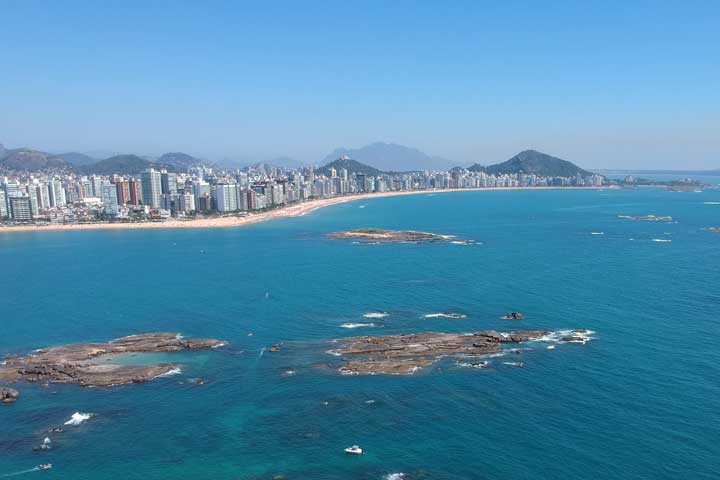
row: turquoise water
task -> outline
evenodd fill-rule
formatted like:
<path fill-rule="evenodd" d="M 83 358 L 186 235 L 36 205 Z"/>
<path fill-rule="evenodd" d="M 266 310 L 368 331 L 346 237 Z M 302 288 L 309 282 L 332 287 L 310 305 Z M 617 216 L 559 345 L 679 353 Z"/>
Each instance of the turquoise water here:
<path fill-rule="evenodd" d="M 306 216 L 236 229 L 144 231 L 55 232 L 0 235 L 0 354 L 22 353 L 41 346 L 110 338 L 146 331 L 178 331 L 190 336 L 210 336 L 231 341 L 227 349 L 153 356 L 153 360 L 182 362 L 184 372 L 148 383 L 105 389 L 19 384 L 22 396 L 16 404 L 0 407 L 0 474 L 22 471 L 48 461 L 54 469 L 21 476 L 66 479 L 269 479 L 282 474 L 288 479 L 377 479 L 403 471 L 406 479 L 527 479 L 544 478 L 711 479 L 720 473 L 720 351 L 718 347 L 720 290 L 720 236 L 702 228 L 720 225 L 720 204 L 720 191 L 677 193 L 645 188 L 636 191 L 490 191 L 372 199 L 322 209 Z M 514 327 L 548 329 L 587 328 L 597 332 L 587 345 L 560 345 L 552 351 L 537 343 L 522 354 L 523 368 L 508 367 L 497 357 L 486 370 L 466 369 L 447 361 L 412 377 L 345 377 L 334 374 L 336 358 L 326 354 L 329 339 L 358 334 L 384 334 L 430 330 L 460 332 Z M 326 232 L 365 226 L 420 229 L 478 240 L 482 245 L 357 245 L 323 238 Z M 53 451 L 34 453 L 49 428 L 63 423 L 76 411 L 96 414 L 88 422 L 53 437 Z M 672 215 L 677 223 L 631 221 L 617 215 Z M 516 324 L 497 318 L 511 309 L 525 312 L 526 320 Z M 343 329 L 341 323 L 371 321 L 383 325 L 373 329 Z M 420 318 L 434 312 L 461 312 L 467 319 Z M 359 443 L 367 453 L 359 457 L 346 456 L 341 449 Z M 369 320 L 361 316 L 370 311 L 388 311 L 387 318 Z M 261 351 L 278 340 L 286 343 L 279 354 Z"/>

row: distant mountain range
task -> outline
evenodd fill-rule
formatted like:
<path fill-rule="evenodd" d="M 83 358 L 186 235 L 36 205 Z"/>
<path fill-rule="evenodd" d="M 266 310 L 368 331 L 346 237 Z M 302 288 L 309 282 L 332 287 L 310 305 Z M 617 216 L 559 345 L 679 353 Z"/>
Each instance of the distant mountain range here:
<path fill-rule="evenodd" d="M 353 159 L 382 171 L 393 171 L 398 172 L 431 169 L 449 169 L 456 164 L 441 157 L 431 156 L 417 149 L 392 143 L 377 142 L 357 149 L 337 148 L 322 160 L 321 165 L 325 165 L 343 156 Z"/>
<path fill-rule="evenodd" d="M 472 165 L 468 170 L 477 172 L 482 171 L 492 175 L 525 173 L 551 177 L 572 177 L 579 174 L 585 176 L 593 174 L 568 161 L 534 150 L 526 150 L 519 153 L 510 159 L 504 162 L 488 166 L 484 166 L 477 164 Z"/>
<path fill-rule="evenodd" d="M 488 166 L 483 166 L 476 163 L 467 169 L 476 172 L 484 172 L 495 175 L 524 173 L 545 176 L 572 177 L 579 174 L 585 176 L 593 174 L 572 163 L 534 150 L 526 150 L 504 162 Z M 330 168 L 335 168 L 338 173 L 341 168 L 347 169 L 349 173 L 362 173 L 375 176 L 382 173 L 390 173 L 357 160 L 344 157 L 331 161 L 322 167 L 318 171 L 326 175 L 330 173 Z M 451 170 L 462 170 L 462 167 L 455 167 Z M 419 170 L 415 168 L 406 171 Z"/>
<path fill-rule="evenodd" d="M 203 161 L 190 155 L 179 152 L 166 153 L 157 158 L 147 157 L 142 157 L 135 155 L 117 155 L 102 160 L 98 160 L 85 154 L 74 152 L 58 154 L 54 154 L 27 148 L 7 149 L 0 144 L 0 168 L 7 170 L 27 172 L 34 172 L 48 170 L 58 170 L 73 171 L 83 174 L 90 174 L 109 175 L 113 174 L 130 175 L 137 174 L 147 168 L 164 168 L 170 171 L 184 171 L 191 167 L 204 163 Z"/>

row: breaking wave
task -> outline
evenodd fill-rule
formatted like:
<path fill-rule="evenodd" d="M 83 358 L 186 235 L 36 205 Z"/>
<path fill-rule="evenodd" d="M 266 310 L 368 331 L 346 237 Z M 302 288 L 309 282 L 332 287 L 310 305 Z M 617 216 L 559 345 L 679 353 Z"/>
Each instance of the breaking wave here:
<path fill-rule="evenodd" d="M 455 313 L 434 313 L 430 314 L 427 314 L 422 317 L 427 318 L 446 318 L 459 319 L 466 318 L 467 316 L 463 314 Z"/>
<path fill-rule="evenodd" d="M 357 328 L 369 328 L 378 326 L 374 323 L 344 323 L 339 326 L 342 328 L 352 329 Z"/>
<path fill-rule="evenodd" d="M 363 313 L 363 317 L 368 318 L 384 318 L 390 315 L 386 312 L 369 312 L 364 314 Z"/>
<path fill-rule="evenodd" d="M 88 413 L 75 412 L 68 421 L 63 424 L 67 425 L 71 425 L 76 426 L 81 424 L 91 418 L 95 414 Z"/>

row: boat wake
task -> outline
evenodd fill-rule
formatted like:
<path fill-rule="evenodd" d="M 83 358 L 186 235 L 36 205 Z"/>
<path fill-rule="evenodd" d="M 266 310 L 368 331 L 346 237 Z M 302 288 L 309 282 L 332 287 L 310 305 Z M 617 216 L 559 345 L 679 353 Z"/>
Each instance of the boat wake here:
<path fill-rule="evenodd" d="M 384 476 L 384 480 L 402 480 L 405 478 L 405 474 L 401 472 L 396 472 L 398 473 L 391 473 Z"/>
<path fill-rule="evenodd" d="M 0 478 L 12 477 L 21 475 L 38 471 L 42 470 L 38 467 L 34 467 L 34 468 L 29 469 L 12 473 L 11 473 L 0 475 Z"/>

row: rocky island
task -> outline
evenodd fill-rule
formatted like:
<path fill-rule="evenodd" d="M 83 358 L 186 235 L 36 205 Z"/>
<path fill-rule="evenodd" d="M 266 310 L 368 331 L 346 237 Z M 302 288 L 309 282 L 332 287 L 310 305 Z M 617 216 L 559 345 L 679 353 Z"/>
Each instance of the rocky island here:
<path fill-rule="evenodd" d="M 442 235 L 428 232 L 414 231 L 410 230 L 400 231 L 372 228 L 362 228 L 353 230 L 328 233 L 327 237 L 333 239 L 349 239 L 364 244 L 387 243 L 449 243 L 466 245 L 476 243 L 471 240 L 464 240 L 448 235 Z"/>
<path fill-rule="evenodd" d="M 131 353 L 170 352 L 219 347 L 227 343 L 214 339 L 185 339 L 178 333 L 147 333 L 119 338 L 105 343 L 81 343 L 41 349 L 28 356 L 8 359 L 0 365 L 0 381 L 13 381 L 20 380 L 56 383 L 75 383 L 82 386 L 105 387 L 123 384 L 145 382 L 178 369 L 178 365 L 172 363 L 151 365 L 125 365 L 98 362 L 120 354 Z"/>
<path fill-rule="evenodd" d="M 340 368 L 340 373 L 348 375 L 368 375 L 381 374 L 410 375 L 423 368 L 427 367 L 448 356 L 481 356 L 500 352 L 503 344 L 516 343 L 545 338 L 550 332 L 536 330 L 504 333 L 491 330 L 472 333 L 438 333 L 434 332 L 383 336 L 362 336 L 336 340 L 341 346 L 328 353 L 350 358 Z M 584 335 L 585 330 L 573 330 L 580 336 Z M 575 337 L 561 340 L 574 343 Z"/>

